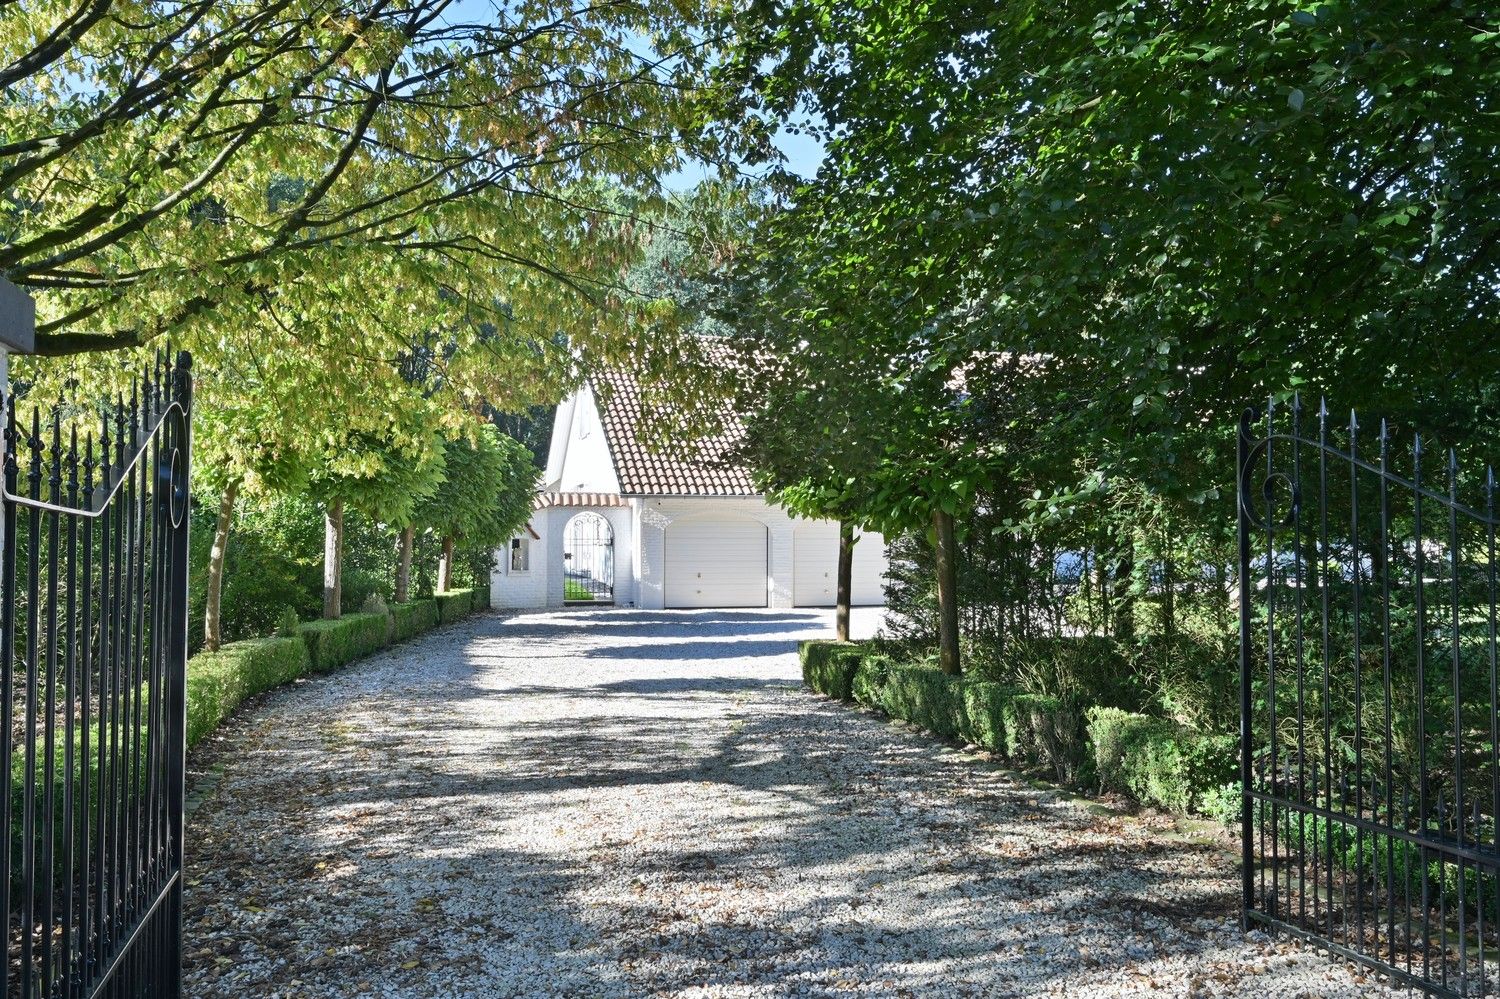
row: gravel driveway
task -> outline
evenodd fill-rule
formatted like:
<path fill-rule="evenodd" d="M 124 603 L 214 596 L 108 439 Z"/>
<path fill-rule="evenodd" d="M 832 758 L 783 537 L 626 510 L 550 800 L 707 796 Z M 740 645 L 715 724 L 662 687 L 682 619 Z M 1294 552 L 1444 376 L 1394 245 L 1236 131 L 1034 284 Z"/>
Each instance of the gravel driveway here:
<path fill-rule="evenodd" d="M 477 617 L 341 671 L 268 695 L 195 755 L 187 880 L 188 995 L 197 997 L 820 996 L 1363 996 L 1395 994 L 1318 954 L 1237 932 L 1234 866 L 1222 846 L 1184 841 L 1167 821 L 1099 814 L 1019 784 L 984 762 L 860 710 L 834 705 L 800 689 L 793 640 L 827 632 L 825 612 L 654 612 L 617 610 Z"/>

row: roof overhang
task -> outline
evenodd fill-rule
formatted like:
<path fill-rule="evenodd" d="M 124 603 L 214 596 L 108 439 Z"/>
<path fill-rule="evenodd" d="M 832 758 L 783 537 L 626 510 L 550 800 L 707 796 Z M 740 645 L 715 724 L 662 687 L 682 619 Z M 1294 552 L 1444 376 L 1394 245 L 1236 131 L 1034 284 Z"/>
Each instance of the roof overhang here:
<path fill-rule="evenodd" d="M 630 504 L 621 494 L 592 492 L 541 492 L 536 495 L 533 506 L 534 510 L 568 507 L 626 507 Z"/>

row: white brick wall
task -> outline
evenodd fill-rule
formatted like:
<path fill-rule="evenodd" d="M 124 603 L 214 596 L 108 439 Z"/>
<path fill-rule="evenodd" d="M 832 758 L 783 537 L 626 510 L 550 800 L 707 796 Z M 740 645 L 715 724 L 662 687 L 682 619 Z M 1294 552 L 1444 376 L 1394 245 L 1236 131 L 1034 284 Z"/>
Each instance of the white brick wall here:
<path fill-rule="evenodd" d="M 615 604 L 653 609 L 664 608 L 664 535 L 669 524 L 686 517 L 742 518 L 758 521 L 768 529 L 767 602 L 772 609 L 793 607 L 795 519 L 759 498 L 662 498 L 630 499 L 630 507 L 606 507 L 593 510 L 607 518 L 615 535 Z M 532 542 L 529 572 L 510 573 L 508 551 L 501 552 L 491 580 L 492 603 L 495 608 L 555 608 L 564 606 L 563 554 L 566 523 L 583 508 L 556 508 L 538 511 L 531 522 L 542 540 Z"/>
<path fill-rule="evenodd" d="M 664 558 L 665 531 L 668 525 L 685 517 L 704 516 L 753 519 L 765 525 L 769 533 L 767 590 L 769 607 L 784 608 L 792 606 L 792 567 L 793 521 L 786 513 L 758 498 L 713 498 L 709 497 L 671 498 L 663 497 L 632 501 L 636 514 L 638 559 L 641 568 L 639 579 L 639 606 L 659 610 L 665 603 L 663 562 Z"/>
<path fill-rule="evenodd" d="M 497 554 L 497 566 L 491 577 L 492 606 L 497 608 L 520 609 L 561 608 L 565 600 L 563 561 L 567 523 L 586 508 L 551 508 L 535 512 L 531 524 L 542 540 L 531 541 L 530 568 L 525 572 L 510 572 L 508 548 Z M 626 507 L 588 508 L 605 517 L 615 534 L 615 601 L 620 606 L 633 606 L 636 599 L 636 586 L 634 576 L 633 511 Z"/>

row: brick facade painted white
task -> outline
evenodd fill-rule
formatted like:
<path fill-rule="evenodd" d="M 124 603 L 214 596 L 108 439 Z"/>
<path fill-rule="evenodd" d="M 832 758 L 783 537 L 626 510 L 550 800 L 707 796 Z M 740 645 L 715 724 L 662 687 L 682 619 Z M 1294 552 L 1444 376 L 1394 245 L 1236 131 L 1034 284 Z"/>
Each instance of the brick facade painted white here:
<path fill-rule="evenodd" d="M 605 517 L 615 533 L 615 604 L 660 610 L 665 604 L 665 532 L 671 524 L 685 518 L 751 520 L 764 524 L 768 533 L 766 581 L 767 607 L 792 608 L 794 599 L 794 534 L 797 521 L 759 497 L 684 497 L 652 496 L 630 498 L 627 506 L 546 508 L 536 512 L 531 523 L 541 540 L 531 540 L 530 567 L 526 572 L 511 572 L 508 549 L 497 553 L 497 566 L 491 577 L 492 606 L 499 608 L 556 608 L 564 605 L 564 549 L 566 524 L 575 515 L 588 509 Z M 559 406 L 544 488 L 552 492 L 589 491 L 618 494 L 619 482 L 605 445 L 593 394 L 585 389 Z"/>

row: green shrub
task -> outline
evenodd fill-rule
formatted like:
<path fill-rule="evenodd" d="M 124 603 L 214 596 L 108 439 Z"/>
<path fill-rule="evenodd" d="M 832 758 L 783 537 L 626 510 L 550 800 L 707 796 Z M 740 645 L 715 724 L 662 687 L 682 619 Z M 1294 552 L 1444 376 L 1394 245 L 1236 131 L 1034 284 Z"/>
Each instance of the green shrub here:
<path fill-rule="evenodd" d="M 1004 708 L 1015 692 L 1002 684 L 990 681 L 972 680 L 962 684 L 962 710 L 959 735 L 968 742 L 996 752 L 1004 752 Z"/>
<path fill-rule="evenodd" d="M 387 618 L 383 615 L 353 614 L 334 620 L 321 620 L 302 624 L 298 629 L 298 634 L 306 643 L 310 658 L 312 672 L 326 672 L 378 650 L 387 643 Z"/>
<path fill-rule="evenodd" d="M 436 627 L 439 623 L 439 605 L 436 599 L 427 599 L 392 605 L 391 609 L 393 624 L 393 641 L 403 641 Z"/>
<path fill-rule="evenodd" d="M 1143 638 L 1133 650 L 1133 670 L 1145 686 L 1155 689 L 1155 697 L 1171 717 L 1198 730 L 1226 733 L 1235 731 L 1239 716 L 1237 646 L 1234 635 L 1199 635 L 1178 633 L 1170 636 L 1156 635 Z"/>
<path fill-rule="evenodd" d="M 307 644 L 300 638 L 271 637 L 231 643 L 223 646 L 216 652 L 205 652 L 191 658 L 187 665 L 187 744 L 192 747 L 226 719 L 244 699 L 306 674 L 311 669 Z"/>
<path fill-rule="evenodd" d="M 458 620 L 470 613 L 473 607 L 473 591 L 468 589 L 456 589 L 437 594 L 436 599 L 439 610 L 439 619 L 442 624 L 448 624 Z"/>
<path fill-rule="evenodd" d="M 1148 705 L 1150 692 L 1132 670 L 1124 651 L 1113 639 L 1096 636 L 1074 636 L 1031 639 L 1011 642 L 984 678 L 1010 683 L 1025 693 L 1058 697 L 1076 704 L 1092 704 L 1138 711 Z"/>
<path fill-rule="evenodd" d="M 1053 770 L 1061 783 L 1076 784 L 1084 775 L 1089 762 L 1081 712 L 1071 699 L 1039 694 L 1016 694 L 1004 704 L 1002 716 L 1007 755 L 1018 764 L 1029 767 L 1045 767 Z"/>
<path fill-rule="evenodd" d="M 884 653 L 870 653 L 861 657 L 851 684 L 851 697 L 857 702 L 873 708 L 882 708 L 884 687 L 893 664 L 892 659 Z"/>
<path fill-rule="evenodd" d="M 1172 722 L 1110 708 L 1092 708 L 1088 717 L 1088 735 L 1093 746 L 1096 771 L 1102 787 L 1131 795 L 1139 802 L 1182 814 L 1202 808 L 1205 795 L 1222 788 L 1235 772 L 1237 741 L 1231 736 L 1204 735 Z"/>
<path fill-rule="evenodd" d="M 275 634 L 280 637 L 287 638 L 296 637 L 296 631 L 300 621 L 295 608 L 289 605 L 283 608 L 279 616 Z"/>
<path fill-rule="evenodd" d="M 846 701 L 852 700 L 853 680 L 865 652 L 865 646 L 858 643 L 839 642 L 832 640 L 811 640 L 800 643 L 799 648 L 803 678 L 808 687 L 827 696 Z"/>
<path fill-rule="evenodd" d="M 476 584 L 473 590 L 473 610 L 487 610 L 492 608 L 492 591 L 487 579 Z"/>
<path fill-rule="evenodd" d="M 1201 795 L 1198 805 L 1203 814 L 1227 826 L 1236 826 L 1241 822 L 1243 799 L 1241 785 L 1237 782 L 1230 782 L 1206 790 Z"/>
<path fill-rule="evenodd" d="M 924 662 L 892 665 L 889 670 L 881 694 L 881 707 L 893 717 L 910 722 L 937 734 L 952 738 L 959 734 L 963 711 L 962 680 L 944 673 L 935 666 Z"/>
<path fill-rule="evenodd" d="M 356 568 L 346 565 L 341 581 L 341 608 L 344 613 L 365 613 L 364 609 L 372 597 L 378 596 L 382 601 L 391 595 L 392 582 L 384 573 Z"/>

